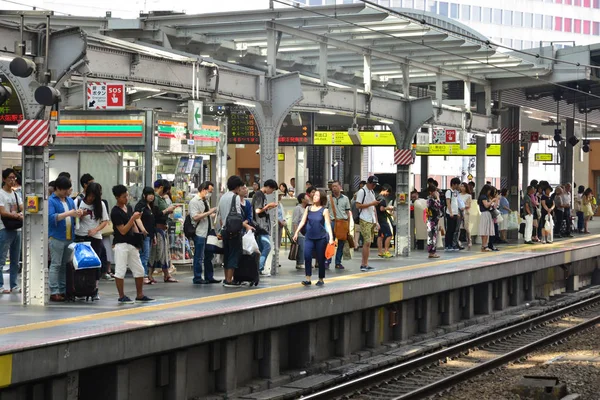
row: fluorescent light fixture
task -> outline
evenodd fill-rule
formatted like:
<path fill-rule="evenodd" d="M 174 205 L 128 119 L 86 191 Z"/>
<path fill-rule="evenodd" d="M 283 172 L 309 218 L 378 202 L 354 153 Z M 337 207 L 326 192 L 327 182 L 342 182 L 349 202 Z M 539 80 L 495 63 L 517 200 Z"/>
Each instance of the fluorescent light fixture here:
<path fill-rule="evenodd" d="M 0 61 L 12 61 L 14 58 L 15 57 L 0 56 Z"/>
<path fill-rule="evenodd" d="M 17 125 L 5 125 L 4 128 L 6 130 L 17 130 Z"/>
<path fill-rule="evenodd" d="M 542 118 L 530 116 L 527 117 L 530 119 L 531 119 L 547 122 L 548 120 L 548 118 Z"/>
<path fill-rule="evenodd" d="M 335 115 L 335 112 L 323 110 L 319 110 L 319 114 L 330 115 Z"/>
<path fill-rule="evenodd" d="M 244 106 L 252 108 L 254 108 L 257 106 L 254 104 L 245 102 L 237 101 L 234 103 L 237 105 Z"/>
<path fill-rule="evenodd" d="M 598 126 L 596 125 L 590 125 L 590 127 L 594 128 L 598 128 Z"/>
<path fill-rule="evenodd" d="M 135 86 L 130 88 L 137 91 L 153 92 L 157 93 L 162 91 L 159 89 L 154 88 L 150 87 L 147 87 Z"/>
<path fill-rule="evenodd" d="M 394 121 L 385 119 L 380 119 L 379 121 L 384 124 L 390 125 L 394 124 Z"/>
<path fill-rule="evenodd" d="M 524 113 L 531 114 L 533 114 L 533 112 L 528 110 L 525 110 Z"/>
<path fill-rule="evenodd" d="M 485 137 L 488 136 L 484 133 L 474 133 L 473 136 L 476 137 Z"/>

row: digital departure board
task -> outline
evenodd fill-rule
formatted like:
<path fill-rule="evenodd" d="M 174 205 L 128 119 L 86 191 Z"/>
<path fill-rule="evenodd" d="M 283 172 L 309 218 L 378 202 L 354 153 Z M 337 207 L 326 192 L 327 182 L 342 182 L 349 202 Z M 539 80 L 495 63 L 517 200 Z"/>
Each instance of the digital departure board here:
<path fill-rule="evenodd" d="M 306 112 L 292 112 L 286 116 L 279 133 L 278 141 L 280 146 L 304 146 L 313 144 L 313 114 Z"/>
<path fill-rule="evenodd" d="M 228 107 L 228 114 L 229 118 L 228 125 L 228 144 L 259 144 L 259 139 L 260 135 L 259 130 L 253 115 L 247 108 L 243 106 L 232 105 Z"/>
<path fill-rule="evenodd" d="M 23 114 L 20 102 L 16 91 L 5 75 L 0 74 L 0 84 L 4 86 L 8 87 L 12 90 L 12 94 L 8 100 L 3 103 L 0 107 L 0 125 L 17 125 L 23 118 Z"/>

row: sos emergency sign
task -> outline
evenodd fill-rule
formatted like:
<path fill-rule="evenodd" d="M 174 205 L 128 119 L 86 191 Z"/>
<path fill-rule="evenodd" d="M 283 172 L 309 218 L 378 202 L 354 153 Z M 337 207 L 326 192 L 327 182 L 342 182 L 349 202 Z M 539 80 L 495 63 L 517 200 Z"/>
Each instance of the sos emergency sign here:
<path fill-rule="evenodd" d="M 106 110 L 120 110 L 125 109 L 125 101 L 126 91 L 125 84 L 121 83 L 101 82 L 88 82 L 87 89 L 87 109 Z"/>

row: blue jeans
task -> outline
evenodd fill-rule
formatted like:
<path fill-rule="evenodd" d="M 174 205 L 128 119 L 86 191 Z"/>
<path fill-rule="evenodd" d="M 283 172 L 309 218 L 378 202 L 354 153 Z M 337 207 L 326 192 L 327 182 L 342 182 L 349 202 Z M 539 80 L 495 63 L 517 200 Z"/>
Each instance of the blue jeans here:
<path fill-rule="evenodd" d="M 69 240 L 61 240 L 50 238 L 49 246 L 50 248 L 51 261 L 49 275 L 49 284 L 51 295 L 58 294 L 66 294 L 66 267 L 72 256 L 72 251 L 68 246 L 73 242 Z"/>
<path fill-rule="evenodd" d="M 578 211 L 576 212 L 577 218 L 577 230 L 579 231 L 583 231 L 584 229 L 584 212 L 582 211 Z"/>
<path fill-rule="evenodd" d="M 152 238 L 148 236 L 144 239 L 142 247 L 140 250 L 140 257 L 142 265 L 144 269 L 144 277 L 148 277 L 149 268 L 148 266 L 150 254 Z"/>
<path fill-rule="evenodd" d="M 259 268 L 260 271 L 263 271 L 266 261 L 271 250 L 270 236 L 265 234 L 260 234 L 262 235 L 257 235 L 257 239 L 258 245 L 260 251 Z"/>
<path fill-rule="evenodd" d="M 2 271 L 6 263 L 6 256 L 8 251 L 10 251 L 10 289 L 17 287 L 17 280 L 19 269 L 19 264 L 21 252 L 21 231 L 9 230 L 4 229 L 0 231 L 0 287 L 3 287 L 4 283 L 4 279 Z"/>
<path fill-rule="evenodd" d="M 296 265 L 304 265 L 305 261 L 304 254 L 305 241 L 305 237 L 302 235 L 298 235 L 297 241 L 298 245 L 298 253 L 296 263 Z"/>
<path fill-rule="evenodd" d="M 306 276 L 312 276 L 312 256 L 314 251 L 319 267 L 319 279 L 324 279 L 325 275 L 325 250 L 328 242 L 327 238 L 317 239 L 313 239 L 305 238 L 304 259 L 305 257 L 305 272 Z"/>
<path fill-rule="evenodd" d="M 206 237 L 195 235 L 194 238 L 194 246 L 195 244 L 193 263 L 193 283 L 202 283 L 203 279 L 202 277 L 203 269 L 203 265 L 205 254 Z M 206 280 L 209 280 L 208 274 L 209 276 L 208 269 L 205 273 Z M 211 271 L 210 275 L 212 275 Z"/>

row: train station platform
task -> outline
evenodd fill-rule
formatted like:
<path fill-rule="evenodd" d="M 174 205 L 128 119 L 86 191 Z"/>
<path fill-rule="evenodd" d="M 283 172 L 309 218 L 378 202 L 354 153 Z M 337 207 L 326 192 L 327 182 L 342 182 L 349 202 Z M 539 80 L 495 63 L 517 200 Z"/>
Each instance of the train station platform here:
<path fill-rule="evenodd" d="M 0 387 L 32 381 L 106 364 L 115 363 L 212 342 L 335 316 L 497 281 L 501 281 L 558 267 L 565 271 L 563 279 L 576 274 L 570 266 L 579 261 L 593 260 L 600 255 L 599 235 L 593 234 L 558 240 L 552 244 L 538 245 L 515 244 L 502 246 L 500 252 L 484 253 L 474 246 L 476 250 L 456 252 L 440 252 L 441 259 L 429 260 L 425 252 L 418 251 L 405 258 L 381 259 L 373 252 L 370 264 L 377 269 L 370 272 L 359 272 L 360 253 L 353 253 L 353 260 L 345 262 L 346 270 L 328 270 L 324 287 L 303 287 L 300 283 L 304 276 L 282 253 L 282 265 L 277 275 L 262 279 L 259 287 L 225 288 L 220 284 L 192 285 L 190 272 L 179 271 L 176 276 L 180 283 L 160 283 L 144 286 L 145 292 L 157 302 L 141 305 L 118 305 L 114 282 L 101 281 L 100 301 L 51 304 L 45 308 L 20 306 L 17 294 L 0 296 L 0 377 Z M 553 295 L 558 273 L 544 273 L 541 283 L 547 295 Z M 134 294 L 133 279 L 126 279 L 126 293 Z M 389 336 L 380 332 L 380 342 Z M 215 274 L 219 279 L 223 270 L 217 270 Z M 529 290 L 536 284 L 532 279 Z M 509 287 L 505 293 L 512 295 Z"/>

